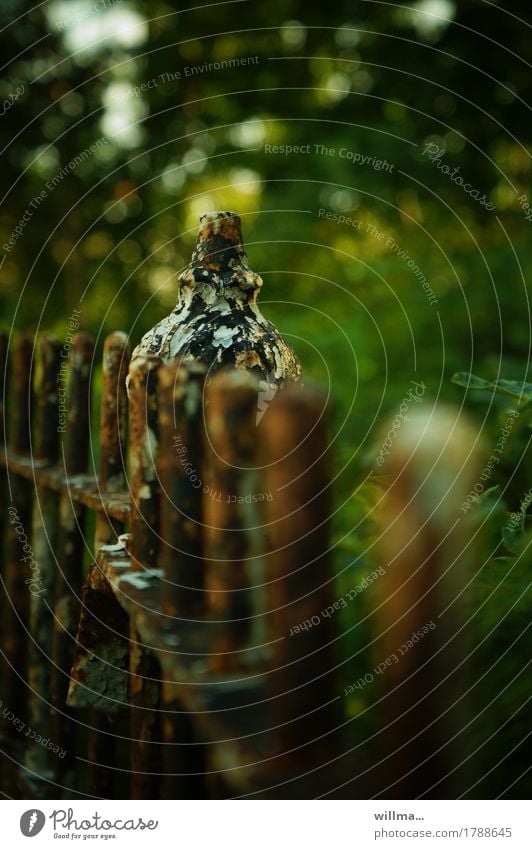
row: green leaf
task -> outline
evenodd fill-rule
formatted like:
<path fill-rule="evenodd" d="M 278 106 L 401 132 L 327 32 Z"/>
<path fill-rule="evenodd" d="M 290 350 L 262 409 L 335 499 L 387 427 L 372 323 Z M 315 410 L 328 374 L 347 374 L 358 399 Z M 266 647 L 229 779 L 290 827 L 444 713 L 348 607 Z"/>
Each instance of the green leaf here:
<path fill-rule="evenodd" d="M 498 393 L 518 400 L 520 406 L 532 401 L 532 384 L 511 380 L 500 379 L 496 381 L 485 380 L 470 373 L 464 372 L 457 372 L 452 377 L 452 381 L 456 384 L 464 387 L 468 389 L 489 391 Z"/>
<path fill-rule="evenodd" d="M 503 526 L 502 535 L 504 545 L 507 551 L 514 555 L 518 554 L 522 547 L 523 542 L 525 538 L 525 527 L 524 529 L 525 515 L 521 512 L 509 514 L 507 523 Z"/>

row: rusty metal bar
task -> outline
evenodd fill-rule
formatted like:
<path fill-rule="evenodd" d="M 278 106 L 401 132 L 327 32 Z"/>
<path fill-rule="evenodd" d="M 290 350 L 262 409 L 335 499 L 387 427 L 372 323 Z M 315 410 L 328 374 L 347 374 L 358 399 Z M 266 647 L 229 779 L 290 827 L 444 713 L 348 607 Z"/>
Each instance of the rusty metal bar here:
<path fill-rule="evenodd" d="M 76 656 L 73 664 L 67 704 L 75 708 L 95 708 L 96 712 L 117 716 L 127 712 L 128 703 L 129 651 L 128 644 L 129 618 L 126 610 L 117 601 L 106 577 L 102 572 L 98 553 L 95 563 L 91 566 L 83 591 L 83 605 L 77 635 Z M 100 795 L 97 788 L 94 795 Z M 114 551 L 117 546 L 110 546 Z"/>
<path fill-rule="evenodd" d="M 121 523 L 128 523 L 130 516 L 130 498 L 128 491 L 106 492 L 101 492 L 97 479 L 92 475 L 80 474 L 72 476 L 65 475 L 64 466 L 51 466 L 28 456 L 22 456 L 16 455 L 8 449 L 2 449 L 0 456 L 0 468 L 8 468 L 11 474 L 26 478 L 39 486 L 67 496 L 71 502 L 78 503 Z"/>
<path fill-rule="evenodd" d="M 91 407 L 90 402 L 91 380 L 92 369 L 94 364 L 94 342 L 91 336 L 85 333 L 78 333 L 73 337 L 69 358 L 68 413 L 65 433 L 64 462 L 66 474 L 72 476 L 87 472 L 90 437 Z"/>
<path fill-rule="evenodd" d="M 75 640 L 80 614 L 80 604 L 83 572 L 85 508 L 71 500 L 69 494 L 63 494 L 60 500 L 59 525 L 58 566 L 56 570 L 53 651 L 52 693 L 55 712 L 54 733 L 58 743 L 66 753 L 60 765 L 62 780 L 75 765 L 75 726 L 73 715 L 66 706 L 70 675 L 75 649 Z M 68 477 L 87 472 L 90 435 L 90 406 L 91 374 L 93 365 L 94 345 L 92 338 L 84 333 L 78 333 L 73 338 L 70 349 L 66 422 L 60 417 L 60 432 L 65 432 L 64 458 L 65 472 Z"/>
<path fill-rule="evenodd" d="M 107 336 L 104 344 L 102 374 L 102 392 L 100 412 L 100 437 L 99 486 L 103 492 L 115 493 L 125 490 L 126 482 L 125 468 L 128 409 L 126 382 L 130 356 L 129 339 L 124 332 L 115 332 Z M 107 798 L 113 798 L 115 771 L 111 769 L 116 755 L 116 747 L 108 717 L 97 710 L 91 710 L 88 719 L 88 762 L 86 788 L 87 794 Z M 95 555 L 102 545 L 113 543 L 124 530 L 124 524 L 103 512 L 98 512 L 96 517 L 95 536 Z M 88 586 L 84 592 L 86 628 L 91 632 L 103 630 L 102 622 L 95 619 L 89 612 L 101 604 L 107 613 L 112 607 L 112 601 L 105 592 L 95 599 L 94 594 L 97 590 Z M 117 640 L 116 635 L 99 635 L 102 648 L 107 642 L 110 646 Z M 80 627 L 78 643 L 83 636 L 83 631 Z M 99 662 L 108 662 L 106 658 Z M 71 684 L 69 700 L 72 692 Z"/>
<path fill-rule="evenodd" d="M 29 703 L 29 716 L 31 728 L 44 739 L 50 737 L 51 727 L 51 689 L 50 685 L 53 645 L 53 595 L 56 559 L 55 554 L 57 539 L 59 498 L 57 492 L 36 484 L 32 527 L 34 555 L 37 569 L 33 582 L 29 584 L 30 598 L 30 629 L 28 655 L 29 659 L 28 668 L 31 693 Z M 55 337 L 47 336 L 40 341 L 40 383 L 38 397 L 38 429 L 36 437 L 36 461 L 52 463 L 57 461 L 59 448 L 58 389 L 58 380 L 61 358 L 61 344 Z M 33 773 L 44 779 L 53 777 L 55 760 L 59 754 L 46 747 L 35 744 L 26 750 L 26 764 Z"/>
<path fill-rule="evenodd" d="M 160 502 L 161 536 L 159 558 L 159 566 L 163 572 L 163 610 L 169 617 L 190 617 L 201 613 L 205 609 L 203 562 L 202 480 L 201 475 L 203 448 L 203 408 L 202 403 L 205 368 L 197 364 L 184 365 L 170 364 L 162 367 L 158 375 L 158 401 L 160 444 L 157 469 L 161 491 Z"/>
<path fill-rule="evenodd" d="M 59 429 L 58 392 L 58 379 L 61 363 L 61 345 L 58 339 L 52 336 L 45 336 L 40 341 L 39 349 L 41 374 L 38 401 L 38 432 L 36 436 L 36 460 L 50 464 L 56 463 L 59 455 Z"/>
<path fill-rule="evenodd" d="M 161 361 L 153 357 L 144 357 L 135 360 L 131 363 L 129 388 L 130 398 L 130 452 L 129 465 L 130 469 L 131 513 L 130 529 L 131 533 L 131 554 L 134 568 L 138 570 L 151 569 L 157 560 L 158 544 L 158 485 L 156 473 L 156 458 L 158 435 L 156 394 L 157 382 L 157 374 Z"/>
<path fill-rule="evenodd" d="M 0 460 L 4 456 L 6 448 L 5 444 L 7 433 L 7 398 L 9 383 L 8 354 L 9 355 L 7 334 L 1 332 L 0 340 Z M 7 671 L 7 662 L 4 655 L 6 634 L 5 629 L 7 607 L 9 603 L 5 591 L 7 574 L 6 569 L 6 553 L 3 542 L 0 545 L 0 571 L 1 579 L 0 620 L 2 655 L 0 663 L 0 680 L 3 686 L 6 681 Z M 8 505 L 7 490 L 7 478 L 5 465 L 0 465 L 0 538 L 4 542 L 6 536 L 7 512 Z M 7 787 L 10 780 L 9 776 L 11 765 L 7 758 L 1 758 L 0 763 L 0 787 Z M 10 732 L 9 724 L 4 720 L 1 726 L 3 743 L 4 730 Z"/>
<path fill-rule="evenodd" d="M 7 665 L 4 689 L 7 707 L 21 721 L 26 719 L 27 695 L 25 684 L 27 672 L 27 633 L 29 610 L 29 594 L 26 582 L 31 576 L 31 568 L 35 562 L 31 542 L 31 516 L 33 488 L 30 482 L 14 476 L 8 479 L 8 488 L 10 505 L 8 509 L 9 521 L 6 558 L 6 607 L 4 621 L 4 642 Z M 25 335 L 18 339 L 13 357 L 12 394 L 12 429 L 10 435 L 13 450 L 18 454 L 29 453 L 31 446 L 32 366 L 34 342 L 32 337 Z"/>
<path fill-rule="evenodd" d="M 267 574 L 270 590 L 270 637 L 275 649 L 269 674 L 270 716 L 281 761 L 286 760 L 294 773 L 294 764 L 323 761 L 324 747 L 330 754 L 337 721 L 337 692 L 332 671 L 334 664 L 331 619 L 321 613 L 331 604 L 333 577 L 329 553 L 330 482 L 328 445 L 324 395 L 313 390 L 288 389 L 279 393 L 272 402 L 264 419 L 266 455 L 268 461 L 267 478 L 272 499 L 268 504 L 272 548 L 267 559 Z"/>
<path fill-rule="evenodd" d="M 88 731 L 87 750 L 87 770 L 84 790 L 88 795 L 100 798 L 115 798 L 115 788 L 117 749 L 113 723 L 116 718 L 127 714 L 129 699 L 128 689 L 129 669 L 129 618 L 126 612 L 119 604 L 106 578 L 101 571 L 98 558 L 91 568 L 83 593 L 83 605 L 77 636 L 77 646 L 67 703 L 74 708 L 90 707 L 87 722 Z"/>
<path fill-rule="evenodd" d="M 152 357 L 143 357 L 132 361 L 129 374 L 130 412 L 130 483 L 131 495 L 130 552 L 133 571 L 152 572 L 157 559 L 159 543 L 158 502 L 159 490 L 156 469 L 158 439 L 157 404 L 157 374 L 162 361 Z M 157 798 L 160 794 L 161 756 L 160 665 L 153 655 L 143 644 L 135 624 L 131 620 L 130 641 L 131 747 L 131 798 Z"/>
<path fill-rule="evenodd" d="M 436 410 L 412 410 L 398 432 L 384 470 L 391 480 L 382 503 L 380 549 L 385 574 L 377 582 L 373 656 L 380 683 L 374 694 L 380 697 L 379 757 L 382 763 L 376 773 L 377 795 L 390 798 L 453 798 L 467 788 L 467 731 L 468 705 L 463 697 L 465 690 L 463 661 L 469 651 L 464 609 L 466 588 L 471 576 L 469 542 L 460 507 L 473 487 L 478 463 L 473 450 L 477 433 L 454 410 L 440 407 Z"/>
<path fill-rule="evenodd" d="M 160 489 L 160 526 L 161 532 L 159 564 L 162 574 L 162 607 L 175 631 L 179 631 L 180 618 L 193 619 L 201 615 L 205 608 L 203 555 L 202 484 L 200 477 L 203 451 L 203 387 L 206 368 L 197 364 L 180 365 L 173 363 L 161 367 L 158 374 L 159 449 L 157 467 Z M 162 731 L 164 744 L 162 751 L 162 798 L 201 798 L 204 794 L 202 775 L 204 752 L 203 746 L 195 745 L 193 724 L 180 699 L 180 688 L 175 680 L 171 665 L 163 662 L 161 700 Z"/>
<path fill-rule="evenodd" d="M 219 372 L 207 387 L 206 428 L 207 454 L 205 468 L 204 503 L 206 573 L 209 617 L 211 621 L 225 622 L 225 636 L 213 645 L 212 668 L 220 672 L 240 668 L 239 650 L 245 646 L 250 634 L 250 618 L 253 608 L 252 598 L 253 548 L 251 544 L 252 529 L 255 525 L 253 496 L 257 496 L 256 458 L 257 454 L 257 415 L 258 381 L 250 373 L 233 370 Z"/>
<path fill-rule="evenodd" d="M 129 364 L 129 343 L 127 335 L 122 332 L 115 332 L 106 337 L 104 346 L 102 376 L 102 393 L 100 419 L 100 440 L 99 485 L 102 491 L 113 493 L 124 491 L 126 486 L 125 464 L 127 448 L 128 403 L 126 389 L 126 380 Z M 101 545 L 114 542 L 119 534 L 123 532 L 123 523 L 104 513 L 98 513 L 96 521 L 95 542 L 96 553 Z"/>
<path fill-rule="evenodd" d="M 32 369 L 34 346 L 34 338 L 29 335 L 24 335 L 19 338 L 15 348 L 15 353 L 13 363 L 12 426 L 10 437 L 11 445 L 15 453 L 21 455 L 29 453 L 31 446 L 31 412 L 33 400 L 32 379 Z"/>

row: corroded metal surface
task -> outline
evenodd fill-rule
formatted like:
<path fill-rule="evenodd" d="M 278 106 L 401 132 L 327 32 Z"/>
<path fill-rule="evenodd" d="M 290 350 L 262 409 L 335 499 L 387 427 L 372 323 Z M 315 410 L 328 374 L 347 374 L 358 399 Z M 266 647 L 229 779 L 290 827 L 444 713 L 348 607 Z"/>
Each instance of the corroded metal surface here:
<path fill-rule="evenodd" d="M 100 410 L 100 453 L 98 481 L 102 494 L 124 493 L 126 487 L 125 461 L 127 452 L 127 441 L 128 406 L 125 382 L 129 365 L 129 344 L 127 334 L 120 332 L 114 332 L 107 337 L 104 345 L 102 375 L 102 394 Z M 113 542 L 123 531 L 123 523 L 117 520 L 111 515 L 101 512 L 97 515 L 95 534 L 95 551 L 99 549 L 100 545 Z"/>
<path fill-rule="evenodd" d="M 379 752 L 386 766 L 376 782 L 385 798 L 456 798 L 458 785 L 467 787 L 469 732 L 468 734 L 467 675 L 469 647 L 464 606 L 471 578 L 472 545 L 459 510 L 478 477 L 478 455 L 470 448 L 476 444 L 476 431 L 453 410 L 441 406 L 437 409 L 411 411 L 397 434 L 392 451 L 383 468 L 391 481 L 381 502 L 379 548 L 385 573 L 375 585 L 376 609 L 373 646 L 374 665 L 383 667 L 380 689 L 382 727 L 378 728 Z"/>
<path fill-rule="evenodd" d="M 124 332 L 115 332 L 105 338 L 102 369 L 102 392 L 100 408 L 100 451 L 98 484 L 102 494 L 125 492 L 126 486 L 125 460 L 127 452 L 128 405 L 125 382 L 129 365 L 130 352 L 128 337 Z M 95 644 L 91 667 L 99 683 L 106 682 L 103 688 L 105 695 L 118 686 L 121 672 L 123 676 L 128 667 L 129 648 L 113 626 L 113 606 L 118 606 L 107 583 L 102 591 L 90 584 L 90 576 L 86 592 L 92 595 L 87 600 L 89 606 L 83 610 L 100 632 L 100 640 Z M 108 767 L 113 765 L 116 755 L 115 738 L 110 732 L 108 717 L 100 712 L 106 705 L 96 701 L 89 714 L 87 792 L 95 796 L 112 797 L 116 772 Z M 114 542 L 124 529 L 124 523 L 106 512 L 105 508 L 96 515 L 94 547 L 96 554 L 102 545 Z M 90 648 L 84 642 L 83 614 L 77 637 L 78 645 L 72 671 L 73 679 L 83 663 L 83 653 Z M 118 651 L 125 649 L 122 664 L 110 661 L 109 650 L 112 645 Z M 115 699 L 115 707 L 105 712 L 119 711 L 119 703 L 123 711 L 127 687 L 126 679 L 125 692 Z M 75 705 L 75 681 L 71 680 L 69 695 L 70 703 Z M 102 622 L 106 623 L 109 633 L 105 634 Z M 105 604 L 104 611 L 93 610 Z M 93 565 L 91 575 L 98 568 Z M 114 619 L 120 614 L 115 609 Z"/>
<path fill-rule="evenodd" d="M 250 270 L 243 244 L 240 217 L 231 211 L 202 214 L 196 245 L 191 262 L 178 278 L 179 297 L 175 310 L 145 335 L 133 353 L 133 358 L 146 355 L 157 356 L 165 360 L 182 360 L 189 358 L 205 363 L 210 373 L 224 366 L 234 366 L 252 371 L 268 384 L 278 385 L 288 381 L 300 381 L 301 366 L 293 350 L 273 325 L 263 317 L 257 304 L 257 296 L 262 284 L 262 278 Z"/>
<path fill-rule="evenodd" d="M 156 463 L 158 443 L 158 429 L 156 395 L 157 383 L 157 372 L 161 363 L 156 357 L 143 357 L 131 363 L 129 391 L 130 397 L 130 453 L 129 457 L 131 504 L 131 553 L 135 568 L 140 570 L 152 568 L 157 559 L 158 547 L 158 484 L 156 472 Z"/>
<path fill-rule="evenodd" d="M 59 745 L 66 750 L 66 755 L 61 764 L 61 775 L 65 775 L 75 765 L 75 728 L 74 719 L 66 704 L 71 669 L 76 645 L 75 641 L 81 606 L 82 568 L 85 545 L 84 535 L 85 509 L 80 503 L 73 503 L 68 493 L 61 496 L 59 510 L 59 537 L 54 599 L 55 604 L 54 615 L 52 694 L 55 711 L 54 730 Z M 72 476 L 83 474 L 87 471 L 90 434 L 90 408 L 91 374 L 93 365 L 94 343 L 87 334 L 80 333 L 73 336 L 69 357 L 68 394 L 64 453 L 65 475 Z"/>
<path fill-rule="evenodd" d="M 18 454 L 28 453 L 31 445 L 31 421 L 30 416 L 33 404 L 33 368 L 34 340 L 32 336 L 22 335 L 17 342 L 13 359 L 12 416 L 12 425 L 10 429 L 10 444 L 14 452 Z"/>
<path fill-rule="evenodd" d="M 8 467 L 13 474 L 34 482 L 38 485 L 65 495 L 72 501 L 83 505 L 97 512 L 102 512 L 106 515 L 123 523 L 128 522 L 130 517 L 130 497 L 128 492 L 104 492 L 100 491 L 97 479 L 91 475 L 81 475 L 69 476 L 65 475 L 64 466 L 49 466 L 48 461 L 40 461 L 27 456 L 20 456 L 9 450 L 2 450 L 0 457 L 0 467 Z"/>
<path fill-rule="evenodd" d="M 77 650 L 73 665 L 67 702 L 70 707 L 80 708 L 91 707 L 109 714 L 123 714 L 127 709 L 128 701 L 129 635 L 129 618 L 117 601 L 113 592 L 97 563 L 91 567 L 83 592 L 82 611 L 77 636 Z"/>
<path fill-rule="evenodd" d="M 159 439 L 157 409 L 157 376 L 161 362 L 153 356 L 135 359 L 130 370 L 130 484 L 132 505 L 130 550 L 132 566 L 141 581 L 149 580 L 158 557 L 159 541 L 159 488 L 156 466 Z M 151 773 L 161 773 L 161 735 L 159 705 L 160 700 L 159 665 L 152 653 L 144 646 L 133 617 L 130 623 L 130 656 L 131 732 L 131 798 L 144 798 L 157 795 L 159 784 L 155 786 Z"/>
<path fill-rule="evenodd" d="M 38 565 L 38 572 L 30 586 L 30 632 L 28 652 L 28 671 L 31 694 L 29 700 L 29 719 L 31 727 L 44 739 L 49 733 L 51 718 L 51 705 L 50 668 L 53 646 L 53 597 L 56 560 L 55 555 L 57 540 L 59 498 L 56 492 L 37 484 L 33 513 L 33 545 L 35 561 Z M 61 345 L 58 339 L 46 335 L 41 341 L 39 347 L 40 355 L 41 377 L 38 395 L 37 444 L 36 457 L 40 462 L 57 462 L 59 446 L 58 419 L 58 377 L 61 359 Z M 58 754 L 43 746 L 35 745 L 27 749 L 26 763 L 29 768 L 42 777 L 52 777 Z"/>
<path fill-rule="evenodd" d="M 130 624 L 130 683 L 131 705 L 131 799 L 159 798 L 160 793 L 162 766 L 162 737 L 160 703 L 160 666 L 156 657 L 146 646 L 133 620 Z"/>
<path fill-rule="evenodd" d="M 258 382 L 253 375 L 232 369 L 217 374 L 207 388 L 206 438 L 209 448 L 205 470 L 204 516 L 205 526 L 206 586 L 209 619 L 227 622 L 226 639 L 221 643 L 213 643 L 211 661 L 213 668 L 220 671 L 240 667 L 241 659 L 238 653 L 249 637 L 252 608 L 251 590 L 253 569 L 250 529 L 257 525 L 256 507 L 259 495 L 255 470 L 257 451 L 257 430 L 256 421 L 258 390 Z"/>
<path fill-rule="evenodd" d="M 201 477 L 204 450 L 203 429 L 203 393 L 205 369 L 201 364 L 192 363 L 181 365 L 170 363 L 161 367 L 158 374 L 158 406 L 160 439 L 157 468 L 160 485 L 160 534 L 159 566 L 162 573 L 162 608 L 175 632 L 179 632 L 181 621 L 199 618 L 205 610 L 203 545 L 203 488 Z M 181 702 L 179 682 L 167 663 L 161 687 L 161 728 L 163 741 L 161 794 L 163 798 L 202 798 L 205 794 L 203 782 L 205 747 L 196 742 L 193 720 Z"/>
<path fill-rule="evenodd" d="M 123 545 L 105 546 L 100 550 L 98 561 L 119 601 L 134 622 L 142 645 L 158 659 L 161 672 L 150 677 L 162 680 L 163 709 L 161 713 L 163 740 L 172 744 L 164 754 L 163 771 L 165 776 L 161 792 L 168 797 L 170 787 L 183 786 L 183 773 L 200 773 L 186 781 L 186 793 L 192 794 L 201 787 L 204 758 L 214 749 L 223 749 L 226 755 L 218 754 L 216 759 L 227 768 L 229 777 L 239 789 L 254 787 L 252 780 L 260 732 L 268 725 L 263 710 L 266 677 L 263 668 L 258 667 L 256 652 L 250 650 L 244 653 L 243 664 L 248 671 L 242 674 L 213 674 L 208 665 L 213 643 L 222 644 L 226 638 L 226 623 L 207 623 L 201 620 L 181 620 L 178 635 L 175 626 L 161 611 L 162 583 L 160 575 L 139 575 L 131 569 L 125 541 Z M 195 738 L 202 749 L 194 761 L 190 760 L 192 748 L 196 749 Z M 186 717 L 193 719 L 195 739 Z M 261 753 L 267 751 L 260 742 Z"/>
<path fill-rule="evenodd" d="M 64 460 L 66 475 L 73 476 L 87 472 L 88 453 L 90 437 L 91 403 L 91 377 L 94 364 L 94 342 L 91 336 L 85 333 L 78 333 L 73 337 L 70 350 L 69 362 L 68 403 L 66 434 L 64 450 Z"/>
<path fill-rule="evenodd" d="M 127 335 L 121 331 L 108 335 L 104 343 L 102 377 L 102 393 L 100 417 L 100 447 L 99 482 L 103 489 L 111 492 L 124 489 L 126 484 L 125 467 L 125 459 L 127 451 L 126 439 L 128 418 L 128 405 L 125 384 L 129 366 L 129 343 Z"/>
<path fill-rule="evenodd" d="M 334 691 L 331 619 L 324 619 L 318 627 L 299 626 L 310 621 L 331 603 L 333 576 L 329 552 L 330 480 L 328 467 L 329 451 L 325 413 L 325 399 L 320 392 L 305 390 L 285 390 L 273 400 L 265 420 L 266 455 L 268 460 L 267 479 L 273 498 L 268 504 L 272 549 L 267 558 L 267 574 L 270 606 L 269 637 L 274 643 L 275 651 L 269 676 L 270 710 L 273 720 L 279 724 L 276 740 L 280 757 L 288 757 L 294 764 L 323 760 L 323 746 L 331 749 L 337 724 L 336 701 L 330 694 Z"/>
<path fill-rule="evenodd" d="M 181 689 L 178 682 L 168 680 L 164 674 L 161 689 L 161 727 L 163 743 L 162 750 L 162 770 L 161 797 L 167 799 L 191 799 L 206 798 L 205 779 L 207 747 L 199 742 L 195 727 L 194 716 L 186 710 L 181 697 Z"/>
<path fill-rule="evenodd" d="M 52 336 L 46 336 L 40 340 L 39 348 L 41 371 L 41 378 L 37 401 L 38 427 L 36 435 L 36 459 L 50 463 L 58 462 L 59 444 L 58 377 L 61 363 L 61 344 L 57 338 Z"/>
<path fill-rule="evenodd" d="M 159 566 L 164 575 L 163 594 L 163 609 L 167 615 L 173 617 L 198 615 L 205 608 L 203 548 L 203 484 L 201 479 L 203 460 L 203 389 L 205 370 L 200 364 L 179 365 L 175 363 L 163 366 L 158 372 L 158 405 L 160 446 L 157 462 L 157 471 L 160 484 L 160 535 Z"/>

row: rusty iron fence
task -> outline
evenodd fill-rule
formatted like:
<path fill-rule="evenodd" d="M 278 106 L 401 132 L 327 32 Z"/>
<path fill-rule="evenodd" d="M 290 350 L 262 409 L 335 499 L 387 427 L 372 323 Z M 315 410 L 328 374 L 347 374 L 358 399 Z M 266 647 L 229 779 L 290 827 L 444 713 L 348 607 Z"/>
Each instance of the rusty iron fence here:
<path fill-rule="evenodd" d="M 80 332 L 67 350 L 54 338 L 19 337 L 9 364 L 7 338 L 0 337 L 0 367 L 11 385 L 4 391 L 1 472 L 2 570 L 2 791 L 7 797 L 200 798 L 416 795 L 432 786 L 439 797 L 457 753 L 438 745 L 451 737 L 453 692 L 419 673 L 449 639 L 457 625 L 454 612 L 444 626 L 428 630 L 420 649 L 386 663 L 412 632 L 422 629 L 457 591 L 457 572 L 447 568 L 462 546 L 456 533 L 448 535 L 444 486 L 424 490 L 413 478 L 390 487 L 382 546 L 387 560 L 375 602 L 375 657 L 393 668 L 383 679 L 383 727 L 379 739 L 348 743 L 331 617 L 311 628 L 315 614 L 336 604 L 330 525 L 332 479 L 326 403 L 320 392 L 299 386 L 278 391 L 263 416 L 257 378 L 245 371 L 222 371 L 208 381 L 199 364 L 166 364 L 147 356 L 130 363 L 128 337 L 117 331 L 104 341 L 98 445 L 91 443 L 91 376 L 94 369 L 94 342 Z M 429 468 L 443 456 L 464 470 L 461 488 L 467 493 L 472 467 L 451 424 L 444 435 L 430 437 L 419 461 Z M 354 683 L 365 670 L 354 656 L 348 674 Z M 447 652 L 440 676 L 457 665 L 456 653 Z M 431 503 L 442 521 L 425 523 Z M 98 451 L 98 476 L 88 473 Z M 427 758 L 427 739 L 436 754 Z"/>

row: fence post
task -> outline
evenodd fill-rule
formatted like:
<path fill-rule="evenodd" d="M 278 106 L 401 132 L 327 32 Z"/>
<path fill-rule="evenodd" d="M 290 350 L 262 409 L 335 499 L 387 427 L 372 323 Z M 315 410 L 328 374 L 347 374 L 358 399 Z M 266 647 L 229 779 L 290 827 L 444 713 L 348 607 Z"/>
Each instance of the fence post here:
<path fill-rule="evenodd" d="M 208 385 L 206 393 L 206 446 L 204 510 L 207 602 L 210 620 L 225 622 L 225 633 L 212 648 L 211 667 L 220 673 L 240 667 L 239 650 L 245 646 L 250 634 L 251 616 L 253 609 L 252 594 L 253 550 L 250 543 L 252 528 L 258 524 L 254 517 L 254 505 L 252 497 L 257 487 L 256 481 L 258 380 L 251 374 L 240 370 L 219 371 Z"/>
<path fill-rule="evenodd" d="M 203 391 L 205 368 L 197 363 L 181 365 L 172 363 L 161 368 L 158 377 L 158 401 L 160 444 L 157 467 L 161 491 L 160 504 L 161 538 L 159 557 L 159 565 L 163 572 L 163 611 L 170 617 L 193 616 L 205 610 L 204 590 L 202 482 L 203 448 Z"/>
<path fill-rule="evenodd" d="M 125 467 L 127 448 L 128 403 L 126 389 L 126 380 L 129 364 L 130 349 L 127 335 L 122 332 L 114 332 L 107 336 L 104 344 L 102 374 L 102 390 L 100 414 L 100 452 L 98 481 L 100 490 L 112 492 L 125 489 L 126 485 Z M 124 531 L 123 525 L 110 517 L 98 513 L 96 520 L 95 543 L 95 555 L 102 545 L 115 543 L 117 536 Z"/>
<path fill-rule="evenodd" d="M 112 492 L 125 489 L 126 483 L 125 465 L 127 448 L 128 403 L 126 389 L 126 378 L 128 370 L 130 353 L 128 335 L 122 332 L 113 332 L 107 336 L 104 343 L 102 373 L 102 390 L 100 410 L 100 451 L 98 484 L 101 491 Z M 107 716 L 99 710 L 90 710 L 88 718 L 88 759 L 86 789 L 88 795 L 112 799 L 115 773 L 111 768 L 116 756 L 115 739 Z M 96 556 L 102 545 L 114 543 L 118 535 L 124 532 L 123 524 L 99 512 L 96 517 L 94 550 Z"/>
<path fill-rule="evenodd" d="M 160 486 L 160 511 L 161 533 L 159 565 L 163 574 L 162 603 L 163 612 L 178 630 L 180 618 L 193 619 L 202 615 L 205 609 L 202 510 L 203 484 L 201 477 L 203 450 L 203 391 L 205 368 L 196 363 L 186 364 L 171 363 L 161 367 L 158 376 L 159 450 L 157 467 Z M 162 798 L 202 798 L 203 792 L 204 747 L 194 744 L 194 727 L 180 704 L 178 682 L 173 681 L 171 655 L 167 664 L 162 664 L 163 677 L 162 686 L 163 778 Z"/>
<path fill-rule="evenodd" d="M 156 464 L 158 439 L 157 408 L 157 373 L 162 361 L 153 357 L 139 357 L 132 361 L 129 373 L 130 415 L 130 481 L 131 499 L 130 554 L 133 571 L 151 571 L 157 560 L 159 543 L 158 532 L 158 487 Z M 153 654 L 145 648 L 133 623 L 130 630 L 131 719 L 131 798 L 157 798 L 160 793 L 161 758 L 160 695 L 160 667 Z"/>
<path fill-rule="evenodd" d="M 68 493 L 61 496 L 59 510 L 59 538 L 55 592 L 52 687 L 53 702 L 55 711 L 55 739 L 66 754 L 61 762 L 60 774 L 63 778 L 75 765 L 75 725 L 73 713 L 66 704 L 80 612 L 80 601 L 85 545 L 84 530 L 86 509 L 81 505 L 72 501 Z M 87 469 L 90 437 L 90 391 L 94 349 L 93 339 L 85 333 L 78 333 L 73 337 L 69 354 L 68 395 L 68 411 L 65 424 L 60 424 L 60 432 L 64 432 L 66 441 L 63 445 L 64 466 L 65 476 L 71 477 L 85 473 Z"/>
<path fill-rule="evenodd" d="M 31 691 L 29 703 L 31 727 L 43 738 L 49 737 L 51 729 L 51 698 L 50 676 L 53 648 L 53 595 L 56 566 L 55 548 L 57 540 L 59 494 L 45 487 L 36 485 L 32 527 L 34 556 L 38 569 L 34 588 L 30 583 L 29 680 Z M 40 384 L 38 398 L 38 433 L 36 437 L 36 457 L 39 462 L 57 463 L 59 443 L 58 422 L 58 378 L 60 366 L 61 343 L 54 337 L 46 336 L 40 340 Z M 28 780 L 35 781 L 35 776 L 52 777 L 54 772 L 53 765 L 57 756 L 45 747 L 36 744 L 26 750 L 26 765 L 33 775 L 28 774 Z"/>
<path fill-rule="evenodd" d="M 439 407 L 430 411 L 412 410 L 398 432 L 384 470 L 391 479 L 381 506 L 381 533 L 379 544 L 385 574 L 375 584 L 376 597 L 373 656 L 381 670 L 377 713 L 381 718 L 378 742 L 377 794 L 386 798 L 454 798 L 466 788 L 468 733 L 465 727 L 468 713 L 463 663 L 469 650 L 464 603 L 470 578 L 471 545 L 460 508 L 475 483 L 477 460 L 474 446 L 477 435 L 455 410 Z"/>
<path fill-rule="evenodd" d="M 156 456 L 158 439 L 156 386 L 157 373 L 162 361 L 154 357 L 143 357 L 132 360 L 129 374 L 130 412 L 130 453 L 131 529 L 130 552 L 133 570 L 140 571 L 152 568 L 157 559 L 159 541 L 158 536 L 158 484 L 156 474 Z"/>
<path fill-rule="evenodd" d="M 308 389 L 287 389 L 277 394 L 264 417 L 268 484 L 273 497 L 268 504 L 272 548 L 267 559 L 267 577 L 270 588 L 270 636 L 275 652 L 268 678 L 271 703 L 268 713 L 281 762 L 299 763 L 316 765 L 325 760 L 324 751 L 330 752 L 338 715 L 338 694 L 334 686 L 331 619 L 322 613 L 330 605 L 333 579 L 329 551 L 330 484 L 329 453 L 325 413 L 325 399 L 320 392 Z"/>
<path fill-rule="evenodd" d="M 10 500 L 6 560 L 6 611 L 3 624 L 6 661 L 6 679 L 4 689 L 7 708 L 21 720 L 26 720 L 28 695 L 26 688 L 27 670 L 27 635 L 29 607 L 29 592 L 25 582 L 31 574 L 28 565 L 32 556 L 31 541 L 31 519 L 33 488 L 31 481 L 8 473 L 8 489 Z M 13 362 L 12 421 L 11 446 L 14 453 L 21 456 L 28 455 L 31 449 L 32 369 L 34 342 L 32 337 L 24 335 L 17 341 Z"/>

